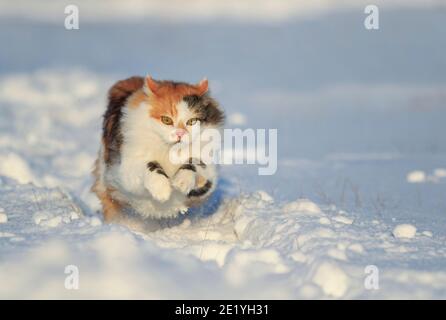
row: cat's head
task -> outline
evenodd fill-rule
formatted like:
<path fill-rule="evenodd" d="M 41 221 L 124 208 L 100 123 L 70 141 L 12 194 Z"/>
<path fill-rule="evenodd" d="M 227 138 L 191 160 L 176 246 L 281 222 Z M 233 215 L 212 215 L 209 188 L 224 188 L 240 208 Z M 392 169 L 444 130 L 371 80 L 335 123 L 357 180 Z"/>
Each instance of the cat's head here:
<path fill-rule="evenodd" d="M 224 115 L 218 104 L 209 94 L 208 82 L 205 78 L 197 84 L 190 84 L 181 82 L 167 81 L 157 81 L 148 76 L 144 80 L 143 88 L 142 92 L 148 102 L 148 121 L 150 121 L 152 129 L 157 132 L 164 142 L 171 144 L 181 143 L 195 139 L 194 135 L 198 134 L 204 130 L 210 128 L 218 129 L 223 123 L 224 119 Z"/>

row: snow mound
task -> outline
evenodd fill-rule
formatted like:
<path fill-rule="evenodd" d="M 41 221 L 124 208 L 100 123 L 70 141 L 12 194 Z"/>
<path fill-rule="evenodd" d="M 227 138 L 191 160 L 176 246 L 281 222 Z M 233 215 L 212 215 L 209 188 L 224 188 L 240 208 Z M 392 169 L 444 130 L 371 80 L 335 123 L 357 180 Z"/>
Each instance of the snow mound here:
<path fill-rule="evenodd" d="M 318 206 L 318 205 L 311 201 L 307 199 L 300 199 L 293 202 L 291 202 L 287 204 L 283 207 L 283 211 L 286 212 L 298 212 L 304 214 L 314 215 L 318 215 L 321 214 L 321 210 Z"/>
<path fill-rule="evenodd" d="M 418 170 L 416 171 L 409 172 L 406 178 L 407 182 L 412 183 L 422 183 L 426 181 L 426 173 L 423 171 Z"/>
<path fill-rule="evenodd" d="M 241 126 L 246 124 L 247 120 L 246 121 L 246 117 L 244 114 L 237 112 L 236 112 L 229 115 L 228 120 L 229 124 L 236 126 Z"/>
<path fill-rule="evenodd" d="M 400 178 L 397 184 L 387 184 L 379 179 L 393 175 L 395 166 L 374 178 L 374 173 L 386 163 L 401 160 L 391 154 L 337 156 L 335 160 L 323 160 L 330 165 L 334 161 L 335 166 L 326 172 L 328 176 L 337 175 L 340 183 L 329 182 L 337 192 L 329 194 L 319 185 L 320 197 L 313 192 L 296 190 L 296 181 L 311 184 L 316 178 L 301 180 L 301 171 L 312 168 L 318 179 L 324 179 L 326 164 L 292 158 L 288 165 L 293 164 L 300 170 L 268 178 L 267 183 L 260 183 L 248 170 L 232 168 L 222 181 L 209 205 L 173 220 L 144 222 L 129 220 L 126 226 L 102 223 L 97 198 L 90 192 L 91 182 L 90 171 L 99 145 L 100 117 L 104 110 L 104 98 L 108 87 L 116 79 L 78 70 L 44 70 L 29 74 L 14 74 L 0 77 L 0 108 L 3 115 L 0 120 L 0 204 L 2 208 L 0 228 L 0 298 L 188 298 L 245 298 L 249 299 L 300 298 L 446 298 L 446 266 L 445 237 L 440 228 L 431 223 L 424 223 L 423 219 L 435 221 L 431 213 L 442 206 L 424 206 L 443 193 L 443 171 L 434 169 L 442 165 L 440 159 L 424 167 L 434 171 L 423 179 L 433 183 L 414 188 Z M 425 216 L 411 218 L 421 230 L 428 230 L 415 237 L 416 231 L 409 242 L 392 236 L 393 224 L 389 225 L 390 213 L 384 211 L 397 202 L 406 207 L 418 205 L 420 211 L 430 209 Z M 368 184 L 383 185 L 384 191 L 366 187 L 356 188 L 355 181 L 341 183 L 346 174 L 339 171 L 345 161 L 356 170 L 355 161 L 380 164 L 365 168 Z M 365 267 L 372 264 L 379 268 L 381 290 L 371 291 L 364 287 Z M 67 265 L 79 268 L 80 285 L 78 291 L 64 288 Z M 418 192 L 419 204 L 411 200 L 418 198 L 414 192 L 394 200 L 380 194 L 398 189 L 403 188 Z M 352 194 L 359 207 L 348 209 L 342 205 Z M 234 172 L 249 183 L 249 188 L 230 180 Z M 416 162 L 398 171 L 397 177 L 404 177 Z M 404 208 L 399 209 L 395 218 L 407 219 Z M 253 114 L 246 110 L 246 119 L 254 123 Z M 332 201 L 334 193 L 340 198 L 339 203 Z M 295 134 L 288 143 L 295 146 Z M 423 181 L 416 173 L 413 181 Z M 313 199 L 300 198 L 310 194 Z M 282 185 L 274 190 L 274 183 Z"/>
<path fill-rule="evenodd" d="M 349 279 L 343 270 L 332 263 L 324 263 L 319 266 L 313 279 L 314 283 L 320 286 L 325 294 L 331 296 L 335 298 L 339 298 L 343 296 L 347 290 L 349 285 Z"/>
<path fill-rule="evenodd" d="M 3 212 L 0 212 L 0 223 L 7 223 L 8 219 L 7 215 Z"/>
<path fill-rule="evenodd" d="M 343 215 L 340 215 L 333 218 L 333 220 L 337 222 L 349 225 L 353 223 L 354 220 L 351 218 L 347 217 Z"/>
<path fill-rule="evenodd" d="M 410 224 L 401 224 L 397 226 L 396 226 L 393 231 L 393 235 L 397 238 L 413 238 L 415 235 L 417 230 L 416 227 Z"/>
<path fill-rule="evenodd" d="M 407 174 L 406 180 L 410 183 L 427 183 L 425 182 L 437 183 L 446 178 L 446 169 L 440 168 L 434 169 L 432 174 L 427 174 L 423 171 L 419 170 L 413 171 Z"/>
<path fill-rule="evenodd" d="M 5 154 L 0 154 L 0 175 L 6 176 L 16 180 L 20 183 L 28 183 L 34 180 L 32 172 L 27 162 L 23 158 L 18 155 L 14 153 L 7 153 Z"/>
<path fill-rule="evenodd" d="M 438 178 L 446 178 L 446 169 L 440 168 L 438 168 L 434 170 L 434 176 Z"/>

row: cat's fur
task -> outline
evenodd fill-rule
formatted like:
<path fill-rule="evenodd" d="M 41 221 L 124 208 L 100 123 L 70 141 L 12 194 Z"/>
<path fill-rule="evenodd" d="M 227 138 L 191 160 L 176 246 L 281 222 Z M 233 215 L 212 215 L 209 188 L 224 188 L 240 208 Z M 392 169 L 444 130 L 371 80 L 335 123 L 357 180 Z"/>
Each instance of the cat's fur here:
<path fill-rule="evenodd" d="M 218 128 L 223 124 L 224 116 L 217 102 L 209 96 L 207 79 L 196 85 L 170 81 L 156 81 L 149 77 L 134 77 L 117 82 L 109 91 L 107 109 L 104 115 L 101 146 L 94 170 L 95 181 L 92 189 L 101 201 L 105 220 L 110 221 L 119 220 L 125 208 L 131 208 L 143 217 L 158 218 L 174 217 L 180 212 L 186 211 L 189 207 L 201 204 L 212 192 L 216 186 L 217 172 L 215 166 L 210 163 L 205 164 L 199 159 L 188 159 L 185 163 L 175 164 L 170 161 L 168 154 L 171 147 L 182 137 L 177 134 L 184 134 L 191 139 L 192 125 L 186 125 L 189 119 L 198 118 L 201 130 L 208 128 Z M 165 124 L 166 116 L 172 120 L 172 124 Z"/>

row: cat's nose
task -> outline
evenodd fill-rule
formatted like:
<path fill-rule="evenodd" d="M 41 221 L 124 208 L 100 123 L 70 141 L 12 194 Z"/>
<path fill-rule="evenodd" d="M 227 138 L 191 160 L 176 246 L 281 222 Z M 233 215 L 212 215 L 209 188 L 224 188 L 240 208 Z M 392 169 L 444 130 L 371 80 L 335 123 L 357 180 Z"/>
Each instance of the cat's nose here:
<path fill-rule="evenodd" d="M 186 130 L 182 129 L 177 129 L 176 132 L 176 136 L 180 139 L 186 134 Z"/>

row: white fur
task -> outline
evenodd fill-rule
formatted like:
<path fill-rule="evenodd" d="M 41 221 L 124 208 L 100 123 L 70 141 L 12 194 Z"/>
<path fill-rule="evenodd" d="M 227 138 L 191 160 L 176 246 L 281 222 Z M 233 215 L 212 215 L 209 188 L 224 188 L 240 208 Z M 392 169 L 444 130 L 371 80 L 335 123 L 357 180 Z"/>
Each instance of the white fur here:
<path fill-rule="evenodd" d="M 172 190 L 169 179 L 163 175 L 159 174 L 155 172 L 149 172 L 145 175 L 144 182 L 144 186 L 149 192 L 155 200 L 160 202 L 164 202 L 168 200 L 171 196 Z"/>
<path fill-rule="evenodd" d="M 167 126 L 149 116 L 150 106 L 143 102 L 136 108 L 124 107 L 121 122 L 121 128 L 123 136 L 123 143 L 121 147 L 121 161 L 104 170 L 103 156 L 101 153 L 100 168 L 100 183 L 109 185 L 113 187 L 113 198 L 128 204 L 142 216 L 155 218 L 174 217 L 187 210 L 186 203 L 188 199 L 186 195 L 194 188 L 196 180 L 198 174 L 211 181 L 214 189 L 216 184 L 217 174 L 215 166 L 209 163 L 205 169 L 197 166 L 197 173 L 190 170 L 178 170 L 181 164 L 174 164 L 169 159 L 169 151 L 176 141 L 175 131 L 179 121 L 185 122 L 195 116 L 184 101 L 177 105 L 178 119 L 173 126 Z M 161 166 L 170 179 L 158 173 L 148 170 L 147 163 L 156 160 Z M 185 140 L 189 141 L 198 137 L 190 137 L 191 125 L 187 129 L 189 133 Z"/>
<path fill-rule="evenodd" d="M 186 195 L 193 189 L 196 184 L 196 172 L 189 170 L 179 170 L 175 175 L 172 180 L 172 185 L 178 190 L 182 193 Z"/>

